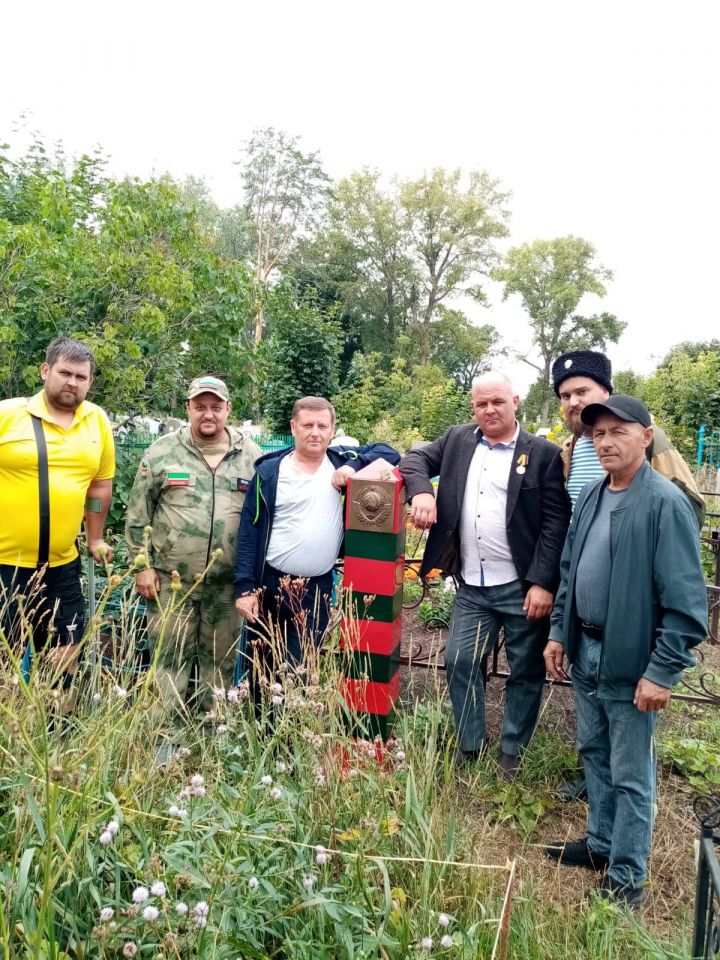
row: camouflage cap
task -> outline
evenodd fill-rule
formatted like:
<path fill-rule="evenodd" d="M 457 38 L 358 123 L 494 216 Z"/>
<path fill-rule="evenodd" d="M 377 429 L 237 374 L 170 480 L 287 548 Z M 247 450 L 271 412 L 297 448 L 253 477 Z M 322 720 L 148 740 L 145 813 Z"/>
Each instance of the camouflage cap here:
<path fill-rule="evenodd" d="M 210 393 L 215 395 L 221 399 L 229 402 L 230 398 L 228 389 L 225 383 L 221 380 L 215 377 L 207 375 L 195 378 L 190 383 L 187 394 L 187 399 L 189 400 L 203 393 Z"/>

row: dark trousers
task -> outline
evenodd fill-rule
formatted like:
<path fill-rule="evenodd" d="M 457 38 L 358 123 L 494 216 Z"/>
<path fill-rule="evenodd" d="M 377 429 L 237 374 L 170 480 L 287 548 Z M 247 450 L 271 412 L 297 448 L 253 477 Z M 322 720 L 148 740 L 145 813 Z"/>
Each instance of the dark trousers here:
<path fill-rule="evenodd" d="M 266 564 L 263 578 L 259 616 L 254 624 L 248 624 L 248 643 L 245 656 L 250 658 L 251 684 L 255 698 L 259 695 L 258 682 L 261 675 L 267 678 L 275 674 L 280 663 L 285 662 L 292 667 L 298 667 L 304 662 L 306 651 L 319 646 L 328 625 L 332 601 L 333 581 L 332 569 L 319 577 L 293 578 Z"/>
<path fill-rule="evenodd" d="M 517 580 L 507 584 L 481 587 L 461 583 L 457 591 L 444 654 L 448 683 L 460 748 L 464 751 L 479 751 L 486 742 L 485 713 L 485 676 L 487 659 L 493 648 L 502 626 L 505 636 L 505 650 L 510 670 L 505 691 L 506 701 L 501 738 L 501 751 L 507 754 L 519 755 L 529 744 L 538 717 L 544 685 L 545 673 L 543 650 L 548 637 L 549 619 L 528 620 L 523 605 L 527 591 L 524 583 Z"/>
<path fill-rule="evenodd" d="M 63 645 L 79 641 L 83 635 L 84 625 L 84 600 L 81 583 L 81 561 L 79 556 L 69 563 L 57 567 L 29 568 L 0 565 L 0 619 L 4 633 L 19 654 L 23 638 L 31 639 L 36 651 L 48 645 Z"/>

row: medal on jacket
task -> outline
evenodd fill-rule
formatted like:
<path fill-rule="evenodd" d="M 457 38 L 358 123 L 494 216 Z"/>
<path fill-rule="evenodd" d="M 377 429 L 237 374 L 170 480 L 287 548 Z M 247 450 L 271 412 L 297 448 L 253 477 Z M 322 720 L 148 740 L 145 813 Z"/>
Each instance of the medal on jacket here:
<path fill-rule="evenodd" d="M 518 475 L 522 475 L 526 472 L 526 468 L 529 462 L 529 457 L 527 453 L 522 453 L 517 459 L 516 464 L 517 462 L 516 472 Z"/>

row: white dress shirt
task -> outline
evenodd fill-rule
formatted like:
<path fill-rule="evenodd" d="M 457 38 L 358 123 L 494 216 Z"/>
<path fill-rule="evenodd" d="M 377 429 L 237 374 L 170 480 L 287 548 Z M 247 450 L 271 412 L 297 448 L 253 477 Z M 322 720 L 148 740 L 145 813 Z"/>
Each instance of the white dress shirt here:
<path fill-rule="evenodd" d="M 476 431 L 478 442 L 468 472 L 461 516 L 460 537 L 462 578 L 467 584 L 477 586 L 491 586 L 505 584 L 518 579 L 507 538 L 506 517 L 506 506 L 508 481 L 513 465 L 515 447 L 520 428 L 518 423 L 511 441 L 491 444 Z"/>

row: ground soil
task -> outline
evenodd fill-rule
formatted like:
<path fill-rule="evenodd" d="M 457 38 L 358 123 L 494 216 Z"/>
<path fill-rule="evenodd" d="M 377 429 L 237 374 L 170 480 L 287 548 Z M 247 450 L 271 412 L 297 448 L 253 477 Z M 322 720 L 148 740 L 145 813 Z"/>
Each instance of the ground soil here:
<path fill-rule="evenodd" d="M 642 914 L 643 923 L 658 933 L 675 938 L 680 923 L 688 937 L 693 915 L 695 883 L 695 844 L 700 830 L 691 805 L 696 791 L 679 775 L 660 766 L 658 773 L 658 814 L 655 827 L 651 865 L 651 884 Z M 584 836 L 587 811 L 586 803 L 557 804 L 526 840 L 510 824 L 487 824 L 487 806 L 477 805 L 478 854 L 485 863 L 504 862 L 506 857 L 518 856 L 518 882 L 540 890 L 552 901 L 568 905 L 577 904 L 596 879 L 589 871 L 556 866 L 542 854 L 543 842 Z M 414 609 L 404 611 L 402 654 L 405 661 L 401 667 L 401 701 L 407 706 L 415 700 L 446 696 L 445 674 L 442 668 L 442 654 L 446 630 L 427 630 Z M 548 687 L 538 728 L 558 733 L 569 745 L 575 742 L 575 713 L 572 692 L 569 688 Z M 490 740 L 497 743 L 502 720 L 504 680 L 490 677 L 487 690 L 487 723 Z M 720 675 L 720 646 L 705 644 L 705 664 Z M 457 773 L 459 789 L 472 787 L 472 775 L 461 771 Z M 542 784 L 539 789 L 554 792 L 555 785 Z M 498 665 L 501 670 L 507 667 L 501 655 Z M 720 705 L 701 709 L 720 711 Z"/>

